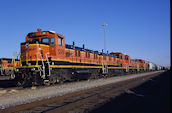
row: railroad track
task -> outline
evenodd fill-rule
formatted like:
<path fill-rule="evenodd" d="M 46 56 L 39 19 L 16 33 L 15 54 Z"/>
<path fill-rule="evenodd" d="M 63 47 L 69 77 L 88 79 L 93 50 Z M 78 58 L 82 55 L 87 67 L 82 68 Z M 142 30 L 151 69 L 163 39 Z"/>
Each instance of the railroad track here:
<path fill-rule="evenodd" d="M 0 96 L 8 95 L 11 94 L 18 93 L 25 90 L 30 89 L 38 89 L 46 87 L 50 87 L 48 86 L 38 86 L 32 87 L 30 86 L 22 88 L 24 87 L 18 87 L 15 82 L 14 80 L 0 80 Z M 49 86 L 52 87 L 56 85 L 60 85 L 59 84 L 56 84 Z M 66 84 L 69 82 L 66 82 L 62 84 Z M 89 80 L 93 80 L 95 79 L 91 79 Z M 78 81 L 74 81 L 72 82 L 76 82 Z M 124 74 L 127 75 L 127 74 L 128 73 Z M 83 81 L 85 80 L 80 80 Z M 118 76 L 120 76 L 119 74 Z"/>
<path fill-rule="evenodd" d="M 29 112 L 35 113 L 39 112 L 56 113 L 65 113 L 69 112 L 72 113 L 85 112 L 89 112 L 94 109 L 109 101 L 119 95 L 123 93 L 131 93 L 135 94 L 134 92 L 130 90 L 130 89 L 139 85 L 143 83 L 148 80 L 151 80 L 152 77 L 157 76 L 157 72 L 156 74 L 152 74 L 148 76 L 134 78 L 127 80 L 115 83 L 113 83 L 86 90 L 76 92 L 69 94 L 68 94 L 61 96 L 55 97 L 48 99 L 40 101 L 34 102 L 28 104 L 17 106 L 12 108 L 4 109 L 6 110 L 1 110 L 0 112 L 6 113 L 7 112 L 12 113 L 10 112 L 23 113 L 31 113 Z M 141 96 L 143 95 L 136 94 L 136 95 Z"/>

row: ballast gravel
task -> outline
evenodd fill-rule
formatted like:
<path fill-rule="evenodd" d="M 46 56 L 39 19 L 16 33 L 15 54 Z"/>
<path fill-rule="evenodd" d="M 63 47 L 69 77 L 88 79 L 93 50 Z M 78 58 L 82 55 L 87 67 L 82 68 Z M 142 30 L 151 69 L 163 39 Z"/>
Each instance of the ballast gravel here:
<path fill-rule="evenodd" d="M 0 95 L 0 109 L 3 109 L 16 106 L 19 105 L 33 102 L 58 96 L 61 96 L 70 93 L 78 91 L 87 89 L 96 87 L 107 84 L 118 82 L 134 78 L 138 77 L 147 76 L 151 74 L 153 74 L 158 73 L 163 71 L 157 71 L 155 72 L 149 72 L 140 74 L 136 74 L 120 76 L 103 79 L 99 79 L 87 81 L 73 82 L 63 84 L 59 84 L 51 86 L 38 88 L 34 89 L 29 88 L 19 91 L 16 93 L 8 94 L 4 95 Z"/>

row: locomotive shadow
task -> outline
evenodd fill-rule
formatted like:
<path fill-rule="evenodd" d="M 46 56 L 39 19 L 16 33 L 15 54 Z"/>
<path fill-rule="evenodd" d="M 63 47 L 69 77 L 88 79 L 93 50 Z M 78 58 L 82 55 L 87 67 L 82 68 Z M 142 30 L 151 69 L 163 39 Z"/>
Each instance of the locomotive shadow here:
<path fill-rule="evenodd" d="M 0 80 L 0 88 L 5 88 L 16 87 L 17 86 L 15 81 L 13 80 Z"/>

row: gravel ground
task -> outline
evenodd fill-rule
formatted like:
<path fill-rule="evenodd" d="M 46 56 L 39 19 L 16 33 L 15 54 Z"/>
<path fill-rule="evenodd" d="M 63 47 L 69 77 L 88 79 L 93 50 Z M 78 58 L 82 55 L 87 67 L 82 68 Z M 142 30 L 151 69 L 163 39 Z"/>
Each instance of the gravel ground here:
<path fill-rule="evenodd" d="M 171 83 L 170 85 L 171 72 L 169 71 L 165 71 L 167 72 L 157 75 L 159 76 L 154 77 L 150 80 L 149 80 L 138 86 L 131 89 L 129 90 L 135 93 L 130 93 L 126 92 L 117 97 L 113 99 L 109 102 L 96 109 L 89 113 L 172 113 L 171 110 L 170 104 L 171 100 Z"/>
<path fill-rule="evenodd" d="M 107 84 L 112 83 L 113 83 L 117 82 L 134 78 L 143 76 L 147 76 L 147 75 L 156 73 L 160 72 L 164 72 L 162 71 L 158 71 L 154 72 L 150 72 L 146 73 L 129 75 L 123 76 L 113 77 L 104 79 L 100 79 L 87 81 L 74 82 L 63 84 L 58 85 L 58 84 L 53 86 L 45 87 L 34 89 L 27 89 L 29 88 L 22 90 L 18 91 L 13 91 L 9 93 L 1 95 L 0 93 L 0 109 L 4 109 L 6 108 L 15 106 L 32 102 L 40 100 L 47 99 L 52 97 L 59 96 L 70 93 L 78 91 L 87 89 L 96 87 Z M 1 92 L 6 92 L 4 91 L 0 91 Z"/>

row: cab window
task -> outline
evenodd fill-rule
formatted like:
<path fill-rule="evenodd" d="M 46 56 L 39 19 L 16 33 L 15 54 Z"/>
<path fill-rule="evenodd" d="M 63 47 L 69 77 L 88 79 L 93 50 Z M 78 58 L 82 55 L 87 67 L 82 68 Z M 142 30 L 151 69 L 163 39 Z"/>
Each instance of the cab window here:
<path fill-rule="evenodd" d="M 60 38 L 59 36 L 58 41 L 59 46 L 63 46 L 63 38 Z"/>
<path fill-rule="evenodd" d="M 122 56 L 120 56 L 120 59 L 122 59 Z"/>
<path fill-rule="evenodd" d="M 42 41 L 42 43 L 49 43 L 49 38 L 43 38 Z"/>
<path fill-rule="evenodd" d="M 45 30 L 43 33 L 42 31 L 42 34 L 46 34 Z"/>
<path fill-rule="evenodd" d="M 39 42 L 39 39 L 33 39 L 32 42 Z"/>
<path fill-rule="evenodd" d="M 51 46 L 54 46 L 55 44 L 55 38 L 51 38 Z"/>
<path fill-rule="evenodd" d="M 116 55 L 117 58 L 119 58 L 119 55 Z"/>

